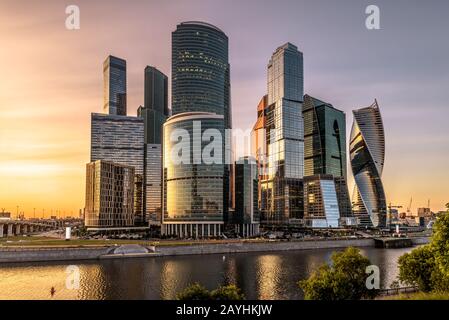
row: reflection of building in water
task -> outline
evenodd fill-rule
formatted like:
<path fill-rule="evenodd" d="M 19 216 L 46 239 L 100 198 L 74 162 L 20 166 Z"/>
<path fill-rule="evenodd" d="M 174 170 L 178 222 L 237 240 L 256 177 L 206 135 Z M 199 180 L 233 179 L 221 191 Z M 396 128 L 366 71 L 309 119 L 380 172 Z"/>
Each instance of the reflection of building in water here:
<path fill-rule="evenodd" d="M 279 275 L 281 270 L 282 258 L 277 255 L 263 255 L 257 258 L 256 265 L 257 271 L 256 276 L 257 290 L 258 294 L 257 299 L 261 300 L 276 299 L 281 299 L 286 298 L 281 296 L 278 290 L 280 286 L 279 283 Z"/>

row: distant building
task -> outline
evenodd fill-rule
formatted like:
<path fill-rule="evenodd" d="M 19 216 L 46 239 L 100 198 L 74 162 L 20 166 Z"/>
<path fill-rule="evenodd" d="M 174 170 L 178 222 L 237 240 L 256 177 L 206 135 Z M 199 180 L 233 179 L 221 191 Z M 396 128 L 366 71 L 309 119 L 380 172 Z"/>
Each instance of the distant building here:
<path fill-rule="evenodd" d="M 331 175 L 317 175 L 313 176 L 304 177 L 304 217 L 305 225 L 314 228 L 335 228 L 340 226 L 340 212 L 337 193 L 333 176 Z"/>
<path fill-rule="evenodd" d="M 103 64 L 104 90 L 104 104 L 103 109 L 105 114 L 127 116 L 127 86 L 126 63 L 123 59 L 112 56 L 108 56 Z"/>
<path fill-rule="evenodd" d="M 432 213 L 430 209 L 431 208 L 418 208 L 418 212 L 417 213 L 418 217 L 427 217 L 432 215 Z"/>
<path fill-rule="evenodd" d="M 254 158 L 250 157 L 244 157 L 235 162 L 235 210 L 233 218 L 233 222 L 236 226 L 237 233 L 243 237 L 250 237 L 259 234 L 259 228 L 260 220 L 258 206 L 258 177 L 257 164 Z"/>
<path fill-rule="evenodd" d="M 135 209 L 134 207 L 135 220 L 137 224 L 142 224 L 145 220 L 143 204 L 144 192 L 143 184 L 144 164 L 144 122 L 142 118 L 137 117 L 109 115 L 92 113 L 91 118 L 91 162 L 101 160 L 123 165 L 130 166 L 134 168 L 135 185 L 134 189 Z"/>
<path fill-rule="evenodd" d="M 86 192 L 85 215 L 85 224 L 87 228 L 92 228 L 96 229 L 130 227 L 134 226 L 134 188 L 135 184 L 134 174 L 135 170 L 133 167 L 100 160 L 87 164 L 86 169 Z"/>
<path fill-rule="evenodd" d="M 145 201 L 144 207 L 147 219 L 150 225 L 160 225 L 162 219 L 161 215 L 162 207 L 162 150 L 161 145 L 162 141 L 163 125 L 169 115 L 168 102 L 168 79 L 166 75 L 154 67 L 148 66 L 145 69 L 145 100 L 144 107 L 139 107 L 137 111 L 138 116 L 144 119 L 145 133 L 144 169 Z"/>
<path fill-rule="evenodd" d="M 376 100 L 371 106 L 353 111 L 354 121 L 351 133 L 349 151 L 350 149 L 351 166 L 355 181 L 354 195 L 352 200 L 354 204 L 353 211 L 360 223 L 366 225 L 371 225 L 375 227 L 385 227 L 387 210 L 386 199 L 383 184 L 381 178 L 384 165 L 385 153 L 385 137 L 383 124 L 379 108 Z"/>
<path fill-rule="evenodd" d="M 2 211 L 4 212 L 0 212 L 0 220 L 11 220 L 11 213 L 9 212 Z"/>

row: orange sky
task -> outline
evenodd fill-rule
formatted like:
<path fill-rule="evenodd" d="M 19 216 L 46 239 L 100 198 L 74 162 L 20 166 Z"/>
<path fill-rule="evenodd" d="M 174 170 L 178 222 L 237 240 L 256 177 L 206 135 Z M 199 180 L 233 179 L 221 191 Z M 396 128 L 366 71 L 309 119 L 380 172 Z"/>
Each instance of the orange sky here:
<path fill-rule="evenodd" d="M 329 102 L 346 112 L 348 134 L 352 123 L 351 109 L 369 105 L 377 98 L 383 115 L 387 140 L 384 180 L 388 200 L 405 206 L 413 196 L 413 209 L 426 205 L 430 197 L 432 210 L 441 210 L 449 199 L 448 182 L 449 140 L 447 94 L 449 80 L 447 38 L 437 39 L 438 30 L 447 30 L 447 26 L 436 25 L 410 27 L 388 24 L 388 19 L 397 20 L 400 8 L 392 8 L 386 18 L 383 33 L 367 33 L 363 28 L 363 8 L 354 3 L 347 11 L 330 16 L 328 12 L 341 12 L 337 10 L 321 10 L 322 3 L 300 7 L 302 3 L 286 1 L 285 9 L 269 10 L 276 3 L 268 1 L 266 6 L 257 6 L 255 1 L 210 1 L 138 1 L 132 6 L 125 1 L 109 1 L 106 7 L 102 1 L 77 1 L 81 10 L 81 30 L 69 31 L 65 29 L 65 1 L 44 1 L 32 5 L 28 2 L 1 1 L 0 9 L 0 207 L 15 214 L 17 206 L 29 216 L 33 216 L 33 207 L 40 217 L 44 208 L 46 216 L 59 210 L 67 215 L 76 215 L 84 205 L 85 164 L 89 159 L 90 113 L 102 111 L 102 62 L 109 53 L 124 58 L 128 61 L 128 114 L 135 115 L 138 106 L 143 103 L 143 70 L 146 65 L 154 65 L 170 76 L 171 33 L 179 22 L 187 20 L 203 20 L 217 25 L 227 33 L 230 39 L 230 54 L 234 127 L 250 128 L 256 116 L 257 103 L 266 90 L 266 64 L 275 48 L 288 40 L 296 44 L 305 56 L 305 92 Z M 419 44 L 408 34 L 413 32 L 433 35 L 422 38 L 421 48 L 433 48 L 432 59 L 423 59 L 423 72 L 417 62 L 424 53 L 404 59 Z M 309 28 L 307 11 L 313 13 L 329 23 Z M 264 23 L 271 15 L 275 20 L 287 15 L 299 15 L 274 26 Z M 432 21 L 424 18 L 412 21 Z M 421 10 L 420 15 L 432 14 Z M 324 43 L 334 46 L 331 50 Z"/>

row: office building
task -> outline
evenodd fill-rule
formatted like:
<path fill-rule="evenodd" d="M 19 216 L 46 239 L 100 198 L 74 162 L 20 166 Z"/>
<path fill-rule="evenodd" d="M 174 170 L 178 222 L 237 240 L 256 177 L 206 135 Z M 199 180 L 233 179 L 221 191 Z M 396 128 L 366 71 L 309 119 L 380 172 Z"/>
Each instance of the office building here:
<path fill-rule="evenodd" d="M 86 165 L 86 192 L 85 215 L 85 226 L 91 230 L 116 230 L 134 226 L 134 193 L 135 179 L 134 174 L 135 170 L 133 167 L 114 163 L 106 161 L 99 160 L 90 163 Z"/>
<path fill-rule="evenodd" d="M 337 177 L 347 177 L 346 170 L 346 132 L 345 113 L 335 108 L 330 104 L 305 94 L 303 107 L 304 125 L 304 175 L 308 176 L 320 174 L 328 174 Z"/>
<path fill-rule="evenodd" d="M 359 220 L 359 223 L 363 225 L 370 225 L 376 227 L 384 227 L 386 224 L 386 213 L 387 207 L 385 194 L 381 178 L 384 165 L 385 153 L 385 137 L 383 124 L 377 100 L 370 106 L 353 111 L 354 120 L 351 132 L 350 141 L 350 156 L 351 166 L 355 181 L 355 186 L 353 200 L 353 212 Z"/>
<path fill-rule="evenodd" d="M 205 112 L 180 113 L 171 117 L 164 123 L 163 168 L 164 183 L 163 188 L 163 222 L 161 233 L 169 236 L 202 238 L 218 236 L 222 233 L 228 202 L 224 181 L 226 177 L 223 147 L 221 140 L 224 135 L 224 116 Z M 210 150 L 212 144 L 217 147 Z M 212 157 L 206 159 L 206 155 Z M 213 140 L 208 139 L 213 136 Z"/>
<path fill-rule="evenodd" d="M 144 133 L 145 137 L 144 158 L 144 183 L 145 187 L 144 194 L 145 199 L 144 208 L 147 220 L 150 225 L 161 225 L 162 199 L 162 154 L 161 149 L 163 124 L 169 115 L 168 102 L 168 79 L 166 75 L 154 67 L 148 66 L 145 68 L 144 83 L 144 107 L 139 107 L 137 113 L 144 121 Z"/>
<path fill-rule="evenodd" d="M 172 34 L 172 115 L 187 112 L 211 112 L 225 117 L 225 128 L 231 128 L 230 79 L 230 66 L 228 60 L 228 38 L 225 33 L 213 25 L 202 22 L 193 21 L 180 23 Z"/>
<path fill-rule="evenodd" d="M 172 235 L 204 237 L 218 235 L 222 232 L 224 223 L 228 221 L 229 207 L 232 201 L 230 184 L 232 171 L 229 158 L 231 151 L 230 136 L 223 131 L 232 127 L 231 118 L 230 89 L 230 68 L 228 60 L 228 37 L 218 28 L 207 23 L 194 21 L 180 23 L 172 34 L 172 116 L 164 125 L 163 159 L 164 181 L 164 187 L 163 198 L 164 204 L 162 232 Z M 208 128 L 222 130 L 221 143 L 223 162 L 219 164 L 196 163 L 189 166 L 180 166 L 175 170 L 170 170 L 167 160 L 167 150 L 172 143 L 167 133 L 179 126 L 185 127 L 190 137 L 194 137 L 193 126 L 193 120 L 202 125 L 202 129 Z M 191 150 L 191 156 L 198 156 L 198 150 Z M 179 195 L 189 195 L 191 199 L 186 200 Z M 208 183 L 210 188 L 203 189 Z"/>
<path fill-rule="evenodd" d="M 112 56 L 108 56 L 103 64 L 104 90 L 104 101 L 103 110 L 105 114 L 127 116 L 127 86 L 126 63 L 123 59 Z"/>
<path fill-rule="evenodd" d="M 268 223 L 289 223 L 303 218 L 303 188 L 302 183 L 304 164 L 304 134 L 302 110 L 303 96 L 303 55 L 293 44 L 288 43 L 276 49 L 273 54 L 268 65 L 268 78 L 267 84 L 268 94 L 266 100 L 259 104 L 260 109 L 264 109 L 263 118 L 266 142 L 260 141 L 261 145 L 266 143 L 267 162 L 266 177 L 260 181 L 261 195 L 260 202 L 262 221 Z"/>
<path fill-rule="evenodd" d="M 143 119 L 136 117 L 111 115 L 92 113 L 91 118 L 91 162 L 101 160 L 123 165 L 130 166 L 135 169 L 135 194 L 134 199 L 135 205 L 134 212 L 136 224 L 141 224 L 145 221 L 143 203 L 143 192 L 144 156 L 144 124 Z"/>
<path fill-rule="evenodd" d="M 251 157 L 244 157 L 237 160 L 234 167 L 235 169 L 235 209 L 233 218 L 233 222 L 235 225 L 237 234 L 243 237 L 250 237 L 259 234 L 259 228 L 260 220 L 258 206 L 258 170 L 256 160 Z"/>
<path fill-rule="evenodd" d="M 304 176 L 329 175 L 333 176 L 338 199 L 339 211 L 342 225 L 351 225 L 355 223 L 352 217 L 352 209 L 347 185 L 346 134 L 346 128 L 345 113 L 335 108 L 329 103 L 320 100 L 309 95 L 305 95 L 303 108 L 304 124 Z"/>
<path fill-rule="evenodd" d="M 316 175 L 304 177 L 304 217 L 305 225 L 314 228 L 335 228 L 339 227 L 340 221 L 340 213 L 338 201 L 337 191 L 335 187 L 334 177 L 331 175 Z"/>

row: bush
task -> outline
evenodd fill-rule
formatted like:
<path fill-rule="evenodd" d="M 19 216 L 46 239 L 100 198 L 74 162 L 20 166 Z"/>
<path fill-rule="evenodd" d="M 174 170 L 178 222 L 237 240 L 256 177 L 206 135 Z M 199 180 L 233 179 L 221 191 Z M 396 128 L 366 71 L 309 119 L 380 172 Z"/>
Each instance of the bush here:
<path fill-rule="evenodd" d="M 201 285 L 197 283 L 194 283 L 177 294 L 177 300 L 243 300 L 244 296 L 239 288 L 235 285 L 221 286 L 211 292 Z"/>
<path fill-rule="evenodd" d="M 210 300 L 211 298 L 210 292 L 205 288 L 199 284 L 198 283 L 194 283 L 177 294 L 177 300 Z"/>
<path fill-rule="evenodd" d="M 211 292 L 211 296 L 212 300 L 244 300 L 244 296 L 239 288 L 235 285 L 229 285 L 227 286 L 221 286 Z"/>
<path fill-rule="evenodd" d="M 399 271 L 399 280 L 404 283 L 413 286 L 418 286 L 419 290 L 426 292 L 433 290 L 432 275 L 436 267 L 435 262 L 434 254 L 429 246 L 423 246 L 401 256 L 398 261 Z"/>
<path fill-rule="evenodd" d="M 305 299 L 310 300 L 354 300 L 374 298 L 377 294 L 377 290 L 371 290 L 367 288 L 366 283 L 367 274 L 365 269 L 371 264 L 369 259 L 360 254 L 359 250 L 351 247 L 342 252 L 334 253 L 331 258 L 332 262 L 332 266 L 327 264 L 323 265 L 310 276 L 309 279 L 303 280 L 298 283 L 303 290 L 305 295 Z"/>
<path fill-rule="evenodd" d="M 433 234 L 431 238 L 431 242 L 427 245 L 419 247 L 400 257 L 398 262 L 399 266 L 399 274 L 398 279 L 404 283 L 410 285 L 418 286 L 419 290 L 426 292 L 434 291 L 445 292 L 449 291 L 449 212 L 439 216 L 433 227 Z"/>

